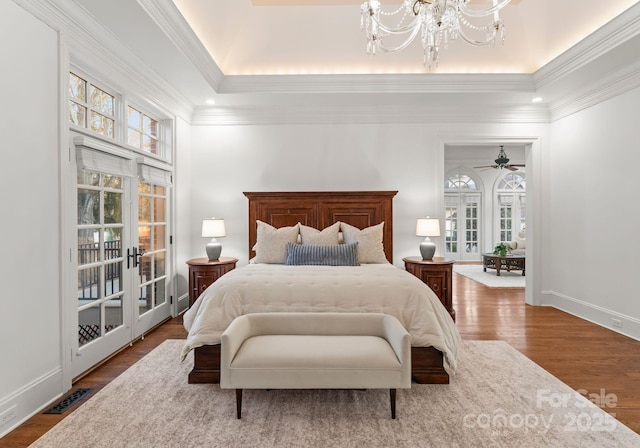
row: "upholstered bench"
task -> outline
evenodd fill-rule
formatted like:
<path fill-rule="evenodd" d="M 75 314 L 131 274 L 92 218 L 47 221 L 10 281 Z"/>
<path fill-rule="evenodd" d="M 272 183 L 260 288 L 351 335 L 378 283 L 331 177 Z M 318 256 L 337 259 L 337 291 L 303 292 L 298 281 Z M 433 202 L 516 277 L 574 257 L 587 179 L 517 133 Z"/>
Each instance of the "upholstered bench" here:
<path fill-rule="evenodd" d="M 235 319 L 221 337 L 221 366 L 220 387 L 224 389 L 236 389 L 237 419 L 241 419 L 242 389 L 390 389 L 391 415 L 395 419 L 396 410 L 396 388 L 411 388 L 411 351 L 410 336 L 394 316 L 376 313 L 299 313 L 276 312 L 243 315 Z"/>

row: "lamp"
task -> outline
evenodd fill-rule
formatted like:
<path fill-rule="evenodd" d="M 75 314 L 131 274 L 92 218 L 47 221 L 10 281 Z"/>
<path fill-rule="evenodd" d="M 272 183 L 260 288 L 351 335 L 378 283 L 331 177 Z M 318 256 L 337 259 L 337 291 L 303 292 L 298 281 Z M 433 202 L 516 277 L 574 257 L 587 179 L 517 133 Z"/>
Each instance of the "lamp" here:
<path fill-rule="evenodd" d="M 508 4 L 511 0 L 492 0 L 491 6 L 482 7 L 476 4 L 470 5 L 471 0 L 403 0 L 402 5 L 393 11 L 382 11 L 379 0 L 368 0 L 361 5 L 361 29 L 365 31 L 367 38 L 367 53 L 375 55 L 377 51 L 394 52 L 406 48 L 420 32 L 425 65 L 437 64 L 440 47 L 447 47 L 448 42 L 460 37 L 469 44 L 476 46 L 494 45 L 498 37 L 504 42 L 504 27 L 498 12 Z M 483 25 L 472 23 L 475 19 L 487 17 L 493 14 L 493 20 Z M 397 25 L 391 26 L 382 23 L 383 18 L 393 20 L 394 16 L 398 16 Z M 392 39 L 400 35 L 396 44 L 387 44 L 386 39 Z"/>
<path fill-rule="evenodd" d="M 219 259 L 222 247 L 220 243 L 217 242 L 216 238 L 226 236 L 225 224 L 223 219 L 210 218 L 212 219 L 204 219 L 202 223 L 202 237 L 210 237 L 211 241 L 205 246 L 209 261 L 215 261 Z"/>
<path fill-rule="evenodd" d="M 420 245 L 420 249 L 423 260 L 432 260 L 436 249 L 435 243 L 430 240 L 429 236 L 440 236 L 440 228 L 439 219 L 426 217 L 427 218 L 418 218 L 416 226 L 416 236 L 424 236 L 425 240 Z"/>

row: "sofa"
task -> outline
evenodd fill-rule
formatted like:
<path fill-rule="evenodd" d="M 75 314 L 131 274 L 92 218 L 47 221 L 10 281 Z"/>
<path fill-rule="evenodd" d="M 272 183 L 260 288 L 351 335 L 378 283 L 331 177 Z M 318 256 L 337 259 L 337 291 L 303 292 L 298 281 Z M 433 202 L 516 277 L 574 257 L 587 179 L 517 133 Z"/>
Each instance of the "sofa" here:
<path fill-rule="evenodd" d="M 526 232 L 519 232 L 515 240 L 504 243 L 511 248 L 510 253 L 514 255 L 525 255 L 526 251 Z"/>

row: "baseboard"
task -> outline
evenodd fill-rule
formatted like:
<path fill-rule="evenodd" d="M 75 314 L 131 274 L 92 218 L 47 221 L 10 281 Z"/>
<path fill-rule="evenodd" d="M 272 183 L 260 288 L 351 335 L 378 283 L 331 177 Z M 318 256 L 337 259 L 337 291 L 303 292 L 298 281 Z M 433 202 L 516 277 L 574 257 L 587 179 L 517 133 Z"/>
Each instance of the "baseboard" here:
<path fill-rule="evenodd" d="M 52 403 L 61 398 L 66 391 L 63 388 L 63 377 L 61 368 L 56 368 L 9 395 L 1 399 L 0 404 L 0 414 L 6 421 L 0 425 L 0 439 L 36 414 L 47 408 Z M 6 412 L 11 412 L 10 418 Z"/>
<path fill-rule="evenodd" d="M 542 291 L 541 294 L 542 301 L 541 305 L 551 306 L 598 325 L 633 339 L 640 341 L 640 320 L 599 306 L 552 291 Z"/>

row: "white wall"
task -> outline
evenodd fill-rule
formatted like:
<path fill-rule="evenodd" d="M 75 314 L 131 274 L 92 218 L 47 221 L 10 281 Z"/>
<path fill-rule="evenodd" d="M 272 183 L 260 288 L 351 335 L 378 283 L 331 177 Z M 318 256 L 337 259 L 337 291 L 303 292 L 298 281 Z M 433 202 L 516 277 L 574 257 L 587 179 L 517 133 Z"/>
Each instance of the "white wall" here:
<path fill-rule="evenodd" d="M 0 436 L 23 417 L 61 391 L 60 284 L 59 259 L 60 213 L 59 209 L 58 56 L 56 33 L 12 2 L 2 1 L 0 7 L 0 58 L 3 67 L 0 71 L 0 127 L 3 163 L 0 189 L 2 250 L 0 258 L 0 282 L 2 289 L 0 320 L 0 412 L 13 408 L 16 418 L 0 427 Z"/>
<path fill-rule="evenodd" d="M 192 234 L 195 230 L 191 222 L 192 209 L 191 190 L 192 165 L 191 154 L 191 128 L 190 124 L 181 119 L 176 119 L 176 158 L 174 178 L 175 211 L 174 242 L 176 261 L 176 290 L 178 302 L 178 312 L 182 311 L 188 307 L 188 269 L 185 261 L 194 257 L 191 251 L 191 244 Z"/>
<path fill-rule="evenodd" d="M 241 265 L 247 262 L 248 254 L 247 201 L 242 192 L 249 191 L 377 190 L 398 190 L 394 203 L 394 264 L 401 266 L 403 257 L 417 254 L 420 238 L 415 236 L 415 218 L 426 215 L 443 217 L 444 145 L 449 139 L 484 139 L 497 136 L 514 138 L 536 136 L 545 132 L 545 125 L 499 125 L 379 124 L 262 125 L 242 126 L 198 126 L 193 128 L 192 217 L 194 237 L 192 241 L 193 256 L 203 256 L 205 241 L 196 234 L 199 223 L 206 216 L 224 217 L 228 236 L 222 240 L 224 255 L 238 258 Z M 437 255 L 441 255 L 442 241 L 437 241 Z"/>
<path fill-rule="evenodd" d="M 637 283 L 640 247 L 638 217 L 638 167 L 640 163 L 640 127 L 636 116 L 640 102 L 640 89 L 636 89 L 551 124 L 552 149 L 548 180 L 551 184 L 549 238 L 545 243 L 547 254 L 544 261 L 544 279 L 545 301 L 611 328 L 613 318 L 621 320 L 623 327 L 613 329 L 640 338 L 640 306 Z"/>

